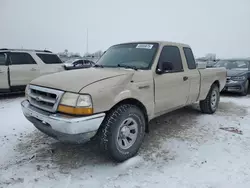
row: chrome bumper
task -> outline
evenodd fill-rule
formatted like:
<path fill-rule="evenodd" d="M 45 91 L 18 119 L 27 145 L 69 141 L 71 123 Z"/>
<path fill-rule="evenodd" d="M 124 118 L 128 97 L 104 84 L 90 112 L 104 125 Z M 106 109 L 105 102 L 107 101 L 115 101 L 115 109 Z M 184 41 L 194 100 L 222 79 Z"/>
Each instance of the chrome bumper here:
<path fill-rule="evenodd" d="M 27 119 L 37 127 L 41 131 L 59 140 L 65 141 L 69 140 L 70 142 L 74 140 L 73 136 L 80 137 L 75 140 L 85 140 L 89 139 L 95 135 L 105 117 L 105 113 L 97 114 L 91 116 L 81 117 L 75 117 L 69 116 L 62 114 L 55 114 L 41 110 L 33 106 L 25 99 L 21 104 L 23 113 Z"/>

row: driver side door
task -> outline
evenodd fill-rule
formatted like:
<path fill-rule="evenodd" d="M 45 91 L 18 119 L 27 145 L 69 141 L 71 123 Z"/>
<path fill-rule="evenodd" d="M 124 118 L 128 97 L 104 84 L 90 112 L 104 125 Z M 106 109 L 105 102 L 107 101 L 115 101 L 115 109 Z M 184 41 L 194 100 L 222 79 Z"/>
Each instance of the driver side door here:
<path fill-rule="evenodd" d="M 187 103 L 189 91 L 189 81 L 187 76 L 184 70 L 181 57 L 180 50 L 177 46 L 164 46 L 161 52 L 157 68 L 162 68 L 161 73 L 155 74 L 154 81 L 155 79 L 155 110 L 156 114 L 162 114 L 167 112 L 178 108 L 183 106 Z"/>

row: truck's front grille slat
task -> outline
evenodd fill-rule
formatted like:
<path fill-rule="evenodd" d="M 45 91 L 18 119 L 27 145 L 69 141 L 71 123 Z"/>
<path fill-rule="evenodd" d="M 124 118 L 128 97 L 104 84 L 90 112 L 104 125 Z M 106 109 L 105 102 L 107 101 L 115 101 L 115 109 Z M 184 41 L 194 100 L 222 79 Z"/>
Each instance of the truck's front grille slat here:
<path fill-rule="evenodd" d="M 64 92 L 62 91 L 46 88 L 38 86 L 30 85 L 29 88 L 28 93 L 28 97 L 31 104 L 32 105 L 43 110 L 51 112 L 56 112 L 58 105 L 62 96 Z"/>
<path fill-rule="evenodd" d="M 52 98 L 47 96 L 42 96 L 38 94 L 34 93 L 31 92 L 29 96 L 34 99 L 38 98 L 39 99 L 42 101 L 49 103 L 55 104 L 56 100 L 56 98 Z"/>

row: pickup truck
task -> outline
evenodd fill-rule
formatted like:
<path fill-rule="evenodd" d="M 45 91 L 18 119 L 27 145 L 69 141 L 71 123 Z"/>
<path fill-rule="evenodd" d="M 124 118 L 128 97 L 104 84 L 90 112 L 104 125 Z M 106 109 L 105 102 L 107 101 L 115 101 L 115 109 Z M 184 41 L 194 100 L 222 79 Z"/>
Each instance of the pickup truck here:
<path fill-rule="evenodd" d="M 20 91 L 24 91 L 27 84 L 34 79 L 42 75 L 49 74 L 56 72 L 59 72 L 64 70 L 63 64 L 59 57 L 51 52 L 46 50 L 39 50 L 17 49 L 0 49 L 0 93 L 7 93 Z"/>
<path fill-rule="evenodd" d="M 188 45 L 168 42 L 143 42 L 123 43 L 112 46 L 103 54 L 94 67 L 86 69 L 67 71 L 44 76 L 38 78 L 32 81 L 26 88 L 26 98 L 21 104 L 24 115 L 34 126 L 42 132 L 62 142 L 84 143 L 92 138 L 99 142 L 100 148 L 106 154 L 114 160 L 120 162 L 136 155 L 143 141 L 145 132 L 149 132 L 149 121 L 161 115 L 193 103 L 199 102 L 202 113 L 212 114 L 216 111 L 220 97 L 220 93 L 226 82 L 226 72 L 225 68 L 204 69 L 197 69 L 193 54 L 191 49 Z"/>

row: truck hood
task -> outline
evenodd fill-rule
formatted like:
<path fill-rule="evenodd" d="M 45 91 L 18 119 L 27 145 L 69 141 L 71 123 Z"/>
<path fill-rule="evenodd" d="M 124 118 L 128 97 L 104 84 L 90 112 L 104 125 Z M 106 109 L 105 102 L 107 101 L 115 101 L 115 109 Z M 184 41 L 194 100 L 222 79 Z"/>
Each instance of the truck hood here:
<path fill-rule="evenodd" d="M 247 74 L 249 71 L 246 69 L 229 69 L 231 70 L 227 70 L 227 76 L 231 77 L 234 76 L 241 76 Z"/>
<path fill-rule="evenodd" d="M 129 70 L 114 68 L 87 68 L 89 69 L 84 69 L 67 71 L 46 75 L 33 80 L 31 83 L 32 85 L 36 85 L 45 87 L 55 89 L 66 91 L 75 92 L 77 93 L 81 91 L 84 87 L 102 80 L 105 80 L 110 78 L 117 77 L 124 75 L 130 75 L 134 73 L 134 71 L 133 70 Z"/>

